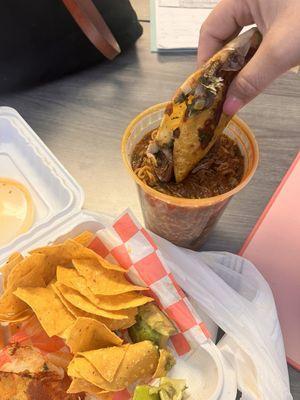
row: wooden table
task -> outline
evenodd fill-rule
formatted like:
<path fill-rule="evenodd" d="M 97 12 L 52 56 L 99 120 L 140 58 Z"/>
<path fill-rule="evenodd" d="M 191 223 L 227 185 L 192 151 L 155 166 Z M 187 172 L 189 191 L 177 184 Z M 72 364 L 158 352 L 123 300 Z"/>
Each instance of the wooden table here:
<path fill-rule="evenodd" d="M 0 103 L 17 109 L 47 145 L 83 187 L 86 197 L 84 206 L 88 209 L 113 214 L 118 214 L 129 206 L 140 219 L 141 213 L 134 184 L 124 169 L 120 155 L 120 140 L 123 132 L 130 120 L 138 113 L 151 105 L 168 100 L 175 89 L 195 68 L 195 54 L 178 55 L 174 54 L 164 55 L 149 53 L 149 15 L 146 0 L 134 0 L 143 21 L 144 34 L 133 49 L 117 58 L 113 63 L 107 62 L 89 70 L 40 87 L 14 94 L 0 96 Z M 278 80 L 267 90 L 244 109 L 240 114 L 255 132 L 260 148 L 261 159 L 257 173 L 252 181 L 243 192 L 233 199 L 216 228 L 205 245 L 205 249 L 224 250 L 237 252 L 261 213 L 292 161 L 300 147 L 300 75 L 288 74 Z M 292 390 L 295 400 L 300 400 L 300 374 L 290 367 L 290 374 Z"/>

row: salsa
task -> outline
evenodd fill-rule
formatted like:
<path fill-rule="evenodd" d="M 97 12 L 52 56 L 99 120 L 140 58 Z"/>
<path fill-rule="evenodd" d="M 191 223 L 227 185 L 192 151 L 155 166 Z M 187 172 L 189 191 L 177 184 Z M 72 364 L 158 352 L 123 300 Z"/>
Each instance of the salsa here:
<path fill-rule="evenodd" d="M 161 182 L 155 172 L 154 165 L 150 162 L 146 153 L 149 144 L 155 134 L 155 129 L 144 136 L 142 140 L 136 144 L 132 155 L 131 164 L 134 172 L 148 185 L 162 193 L 177 197 L 193 199 L 198 199 L 216 196 L 230 191 L 238 185 L 242 179 L 244 172 L 244 158 L 236 142 L 224 134 L 220 135 L 216 142 L 207 154 L 181 183 L 175 183 L 174 177 L 168 182 Z"/>

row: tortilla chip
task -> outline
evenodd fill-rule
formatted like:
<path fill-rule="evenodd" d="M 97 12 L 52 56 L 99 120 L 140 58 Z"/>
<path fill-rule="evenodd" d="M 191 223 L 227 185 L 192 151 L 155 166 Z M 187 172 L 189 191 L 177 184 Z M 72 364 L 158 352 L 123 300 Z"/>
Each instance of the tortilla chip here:
<path fill-rule="evenodd" d="M 18 281 L 22 278 L 27 274 L 34 268 L 40 269 L 39 274 L 43 276 L 45 283 L 48 284 L 52 280 L 55 275 L 56 265 L 51 264 L 46 256 L 42 254 L 33 254 L 23 258 L 20 254 L 18 263 L 15 257 L 11 262 L 16 264 L 10 269 L 10 272 L 5 283 L 5 287 L 8 288 L 12 286 L 17 287 L 19 286 Z"/>
<path fill-rule="evenodd" d="M 74 323 L 75 319 L 68 311 L 57 296 L 50 286 L 45 288 L 39 287 L 34 288 L 19 288 L 13 293 L 30 306 L 36 315 L 38 319 L 48 336 L 58 335 Z"/>
<path fill-rule="evenodd" d="M 34 269 L 36 270 L 38 275 L 44 277 L 44 273 L 46 262 L 46 258 L 44 255 L 36 254 L 35 255 L 26 257 L 14 267 L 8 277 L 7 282 L 7 288 L 16 288 L 20 286 L 20 281 L 29 273 Z"/>
<path fill-rule="evenodd" d="M 150 297 L 144 296 L 138 293 L 129 292 L 117 295 L 108 296 L 94 295 L 87 285 L 86 279 L 82 276 L 80 276 L 76 269 L 66 268 L 59 266 L 56 273 L 57 281 L 67 286 L 76 290 L 89 299 L 92 303 L 105 310 L 121 310 L 125 309 L 138 307 L 154 300 Z"/>
<path fill-rule="evenodd" d="M 16 259 L 19 259 L 21 256 L 22 260 L 24 257 L 20 254 L 22 253 L 16 252 L 12 253 L 8 258 L 7 263 L 8 263 Z"/>
<path fill-rule="evenodd" d="M 70 333 L 75 322 L 72 323 L 74 324 L 69 325 L 66 329 L 56 335 L 57 336 L 61 338 L 65 341 L 69 338 L 70 334 Z"/>
<path fill-rule="evenodd" d="M 153 301 L 153 299 L 149 297 L 143 296 L 144 297 L 133 298 L 133 295 L 131 300 L 128 300 L 128 298 L 125 300 L 122 299 L 122 295 L 117 295 L 121 297 L 120 298 L 118 302 L 114 303 L 115 299 L 113 299 L 110 305 L 108 299 L 106 299 L 102 301 L 102 299 L 93 299 L 93 302 L 90 298 L 89 300 L 94 304 L 102 309 L 113 312 L 118 312 L 122 311 L 122 314 L 124 311 L 128 317 L 132 315 L 136 315 L 135 311 L 139 305 L 139 303 L 145 304 L 147 302 Z M 125 295 L 129 294 L 130 293 L 126 293 Z"/>
<path fill-rule="evenodd" d="M 76 319 L 81 318 L 89 318 L 100 322 L 105 324 L 110 330 L 110 326 L 111 326 L 116 330 L 121 325 L 124 320 L 112 320 L 88 313 L 76 307 L 65 299 L 59 290 L 59 289 L 56 285 L 58 284 L 54 284 L 53 283 L 52 288 L 63 304 L 67 309 Z M 66 329 L 68 330 L 63 331 L 59 336 L 66 340 L 69 338 L 72 326 Z M 117 328 L 114 327 L 117 326 Z"/>
<path fill-rule="evenodd" d="M 137 381 L 144 381 L 147 379 L 151 378 L 155 371 L 156 370 L 159 358 L 159 353 L 157 348 L 152 342 L 148 341 L 144 341 L 134 344 L 130 344 L 127 350 L 122 363 L 116 374 L 113 382 L 114 384 L 114 388 L 119 388 L 119 390 L 127 387 L 131 384 Z"/>
<path fill-rule="evenodd" d="M 112 382 L 115 376 L 117 371 L 123 360 L 126 352 L 129 345 L 126 345 L 118 347 L 111 347 L 104 349 L 88 351 L 81 353 L 77 353 L 88 360 L 97 370 L 102 377 L 108 382 Z"/>
<path fill-rule="evenodd" d="M 18 320 L 18 316 L 24 314 L 24 312 L 28 310 L 28 306 L 14 295 L 12 291 L 10 290 L 11 291 L 6 291 L 0 298 L 0 321 L 4 322 L 7 321 L 14 320 Z"/>
<path fill-rule="evenodd" d="M 84 357 L 78 355 L 73 359 L 68 368 L 68 375 L 78 378 L 82 378 L 104 390 L 111 391 L 118 391 L 126 388 L 135 382 L 150 379 L 156 370 L 159 358 L 159 354 L 156 345 L 155 347 L 151 341 L 145 341 L 134 344 L 128 344 L 116 348 L 119 353 L 123 347 L 125 350 L 125 354 L 111 382 L 106 381 L 101 373 L 105 373 L 102 369 L 107 369 L 108 365 L 101 364 L 101 358 L 106 357 L 105 352 L 111 356 L 104 358 L 108 360 L 111 358 L 112 354 L 111 348 L 97 350 L 93 352 L 93 358 L 102 372 L 99 374 L 99 370 Z M 97 354 L 98 352 L 99 361 L 97 361 Z"/>
<path fill-rule="evenodd" d="M 18 314 L 15 314 L 11 316 L 5 315 L 0 315 L 0 322 L 6 322 L 10 324 L 19 323 L 23 322 L 28 319 L 33 315 L 33 313 L 31 309 L 26 309 L 25 311 Z"/>
<path fill-rule="evenodd" d="M 21 313 L 23 317 L 23 314 L 29 310 L 27 304 L 22 301 L 17 297 L 13 293 L 18 286 L 23 287 L 44 287 L 45 283 L 43 277 L 43 270 L 39 267 L 41 266 L 37 265 L 24 276 L 12 283 L 10 288 L 6 290 L 0 298 L 0 320 L 3 321 L 17 321 Z"/>
<path fill-rule="evenodd" d="M 98 349 L 111 346 L 120 346 L 123 341 L 115 334 L 102 323 L 94 319 L 88 318 L 78 318 L 72 327 L 66 342 L 70 348 L 73 354 L 75 354 L 78 352 L 86 352 L 91 350 Z"/>
<path fill-rule="evenodd" d="M 73 264 L 79 274 L 85 278 L 88 286 L 92 292 L 96 295 L 117 295 L 123 293 L 134 291 L 146 290 L 147 288 L 134 285 L 127 281 L 124 274 L 117 271 L 112 271 L 102 268 L 100 264 L 94 259 L 83 259 L 77 260 L 73 259 Z"/>
<path fill-rule="evenodd" d="M 85 231 L 83 232 L 77 236 L 73 238 L 73 240 L 85 247 L 89 247 L 88 246 L 94 238 L 95 234 L 89 231 Z"/>
<path fill-rule="evenodd" d="M 71 239 L 69 239 L 61 244 L 43 247 L 34 250 L 29 253 L 33 254 L 37 253 L 46 255 L 50 263 L 54 265 L 66 265 L 71 262 L 72 259 L 91 259 L 97 261 L 103 268 L 114 271 L 125 272 L 123 268 L 117 265 L 111 264 L 105 260 L 100 256 L 92 250 Z"/>
<path fill-rule="evenodd" d="M 118 295 L 110 296 L 102 296 L 100 295 L 89 298 L 90 301 L 102 308 L 106 310 L 116 311 L 121 310 L 126 310 L 138 307 L 154 301 L 154 299 L 150 297 L 142 295 L 138 293 L 132 292 L 124 293 Z"/>
<path fill-rule="evenodd" d="M 156 369 L 153 375 L 153 379 L 158 378 L 165 377 L 170 368 L 170 361 L 175 362 L 175 360 L 172 355 L 168 350 L 164 349 L 160 349 L 159 352 L 160 354 L 158 364 Z"/>
<path fill-rule="evenodd" d="M 95 297 L 87 285 L 85 278 L 79 275 L 79 274 L 75 268 L 68 268 L 60 266 L 57 267 L 56 275 L 57 281 L 58 283 L 68 287 L 77 291 L 90 300 L 91 298 Z"/>
<path fill-rule="evenodd" d="M 24 258 L 20 253 L 16 252 L 9 257 L 7 262 L 2 266 L 1 270 L 3 282 L 3 288 L 6 289 L 7 285 L 8 276 L 15 266 L 21 262 Z"/>
<path fill-rule="evenodd" d="M 68 367 L 67 373 L 72 379 L 76 378 L 83 379 L 99 388 L 101 390 L 108 390 L 109 392 L 110 383 L 105 380 L 99 373 L 96 369 L 88 360 L 83 357 L 76 356 L 71 362 Z"/>
<path fill-rule="evenodd" d="M 135 324 L 136 320 L 134 319 L 137 314 L 137 309 L 130 309 L 134 312 L 131 314 L 127 313 L 128 318 L 120 320 L 115 320 L 106 318 L 88 313 L 78 308 L 66 300 L 59 291 L 56 283 L 53 287 L 56 293 L 70 313 L 76 318 L 80 318 L 80 317 L 93 319 L 103 323 L 105 325 L 111 330 L 113 331 L 122 329 L 126 329 Z M 60 336 L 66 339 L 68 336 L 65 332 Z"/>
<path fill-rule="evenodd" d="M 99 307 L 90 302 L 87 298 L 77 291 L 71 288 L 57 282 L 56 285 L 62 295 L 68 302 L 72 304 L 76 307 L 88 313 L 112 319 L 124 319 L 128 318 L 127 314 L 124 310 L 118 311 L 108 311 L 100 309 Z"/>
<path fill-rule="evenodd" d="M 83 379 L 79 378 L 73 378 L 73 379 L 70 386 L 67 391 L 67 393 L 74 394 L 83 392 L 91 394 L 91 395 L 100 396 L 107 392 L 100 389 L 96 386 L 90 383 Z"/>
<path fill-rule="evenodd" d="M 137 315 L 137 311 L 136 314 L 132 316 L 129 316 L 128 319 L 118 320 L 112 320 L 104 318 L 99 317 L 98 320 L 104 323 L 109 329 L 113 331 L 120 330 L 124 330 L 130 327 L 136 323 L 135 315 Z"/>
<path fill-rule="evenodd" d="M 57 285 L 57 283 L 51 284 L 51 286 L 52 289 L 63 304 L 70 313 L 76 318 L 82 316 L 81 313 L 85 313 L 81 310 L 80 310 L 67 301 L 62 294 L 59 289 Z"/>
<path fill-rule="evenodd" d="M 41 287 L 45 286 L 44 275 L 44 270 L 43 266 L 41 269 L 42 262 L 43 261 L 39 258 L 34 260 L 38 261 L 32 265 L 31 264 L 31 269 L 25 275 L 21 276 L 19 276 L 18 280 L 16 277 L 11 279 L 11 280 L 10 284 L 8 281 L 8 286 L 7 293 L 8 291 L 17 289 L 19 287 Z"/>

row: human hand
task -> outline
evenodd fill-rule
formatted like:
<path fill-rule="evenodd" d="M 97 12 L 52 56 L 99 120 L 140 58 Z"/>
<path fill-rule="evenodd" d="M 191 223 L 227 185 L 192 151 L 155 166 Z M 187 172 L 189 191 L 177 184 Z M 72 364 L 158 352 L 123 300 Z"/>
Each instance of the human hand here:
<path fill-rule="evenodd" d="M 277 77 L 291 68 L 300 64 L 300 0 L 221 0 L 208 17 L 201 27 L 198 50 L 198 66 L 202 64 L 216 52 L 230 39 L 238 34 L 244 26 L 255 23 L 263 36 L 263 40 L 257 52 L 247 65 L 241 70 L 230 86 L 223 109 L 228 115 L 232 115 L 255 97 L 269 85 Z"/>

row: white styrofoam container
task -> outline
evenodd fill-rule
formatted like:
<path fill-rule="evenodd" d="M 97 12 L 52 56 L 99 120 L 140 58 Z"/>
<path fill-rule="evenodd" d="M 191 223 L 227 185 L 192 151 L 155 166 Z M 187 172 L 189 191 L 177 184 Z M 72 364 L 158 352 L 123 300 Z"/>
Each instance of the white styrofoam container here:
<path fill-rule="evenodd" d="M 13 109 L 6 107 L 0 107 L 0 175 L 17 180 L 25 185 L 31 194 L 35 207 L 35 220 L 31 229 L 0 249 L 0 266 L 5 262 L 10 253 L 17 251 L 25 253 L 32 249 L 40 246 L 63 241 L 67 238 L 76 236 L 84 230 L 95 232 L 112 222 L 112 216 L 100 215 L 83 210 L 84 194 L 82 189 L 18 113 Z M 202 393 L 199 393 L 199 399 L 212 400 L 234 400 L 236 395 L 236 380 L 234 371 L 226 362 L 218 348 L 212 342 L 208 342 L 199 348 L 201 363 L 201 374 L 194 378 L 201 381 Z"/>
<path fill-rule="evenodd" d="M 35 208 L 35 219 L 33 225 L 29 231 L 21 235 L 0 249 L 0 265 L 12 251 L 17 250 L 21 251 L 32 244 L 36 243 L 37 240 L 81 211 L 84 200 L 84 195 L 82 189 L 18 113 L 13 109 L 6 107 L 0 107 L 0 176 L 12 178 L 24 184 L 31 194 Z"/>

